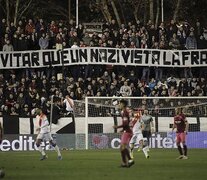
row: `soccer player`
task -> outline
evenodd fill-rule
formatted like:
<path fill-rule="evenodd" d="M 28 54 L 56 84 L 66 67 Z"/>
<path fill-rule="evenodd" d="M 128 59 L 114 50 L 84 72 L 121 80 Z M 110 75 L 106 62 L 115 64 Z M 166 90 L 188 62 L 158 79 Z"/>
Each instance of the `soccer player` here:
<path fill-rule="evenodd" d="M 123 128 L 122 131 L 121 142 L 120 149 L 122 160 L 121 168 L 122 167 L 129 167 L 134 164 L 134 161 L 131 159 L 128 147 L 129 142 L 132 136 L 132 130 L 131 130 L 129 125 L 130 121 L 130 113 L 127 107 L 127 101 L 125 100 L 120 100 L 119 106 L 121 110 L 122 124 L 118 126 L 114 126 L 114 129 Z"/>
<path fill-rule="evenodd" d="M 0 124 L 0 145 L 1 145 L 3 137 L 3 128 L 1 124 L 1 121 Z"/>
<path fill-rule="evenodd" d="M 174 117 L 174 122 L 172 130 L 173 132 L 176 127 L 176 142 L 178 150 L 180 154 L 180 156 L 176 159 L 188 159 L 187 154 L 186 136 L 187 134 L 189 125 L 187 120 L 185 116 L 182 111 L 182 108 L 176 108 L 175 113 L 176 113 Z M 181 142 L 183 146 L 183 150 L 181 147 Z"/>
<path fill-rule="evenodd" d="M 74 121 L 75 123 L 74 109 L 74 102 L 72 98 L 71 99 L 69 95 L 66 95 L 65 99 L 64 99 L 63 103 L 66 107 L 66 115 L 71 115 L 73 123 Z"/>
<path fill-rule="evenodd" d="M 36 114 L 37 114 L 36 118 L 39 124 L 39 127 L 35 130 L 39 132 L 38 133 L 36 140 L 36 145 L 38 148 L 42 156 L 40 160 L 44 160 L 47 159 L 46 153 L 45 152 L 41 146 L 41 142 L 44 141 L 49 141 L 49 142 L 55 149 L 58 155 L 58 160 L 62 160 L 62 157 L 59 148 L 53 140 L 53 139 L 50 133 L 49 128 L 49 122 L 46 116 L 42 111 L 41 109 L 36 109 Z"/>
<path fill-rule="evenodd" d="M 145 109 L 143 114 L 141 118 L 141 121 L 143 121 L 143 128 L 142 132 L 144 139 L 147 139 L 143 141 L 147 141 L 146 140 L 148 141 L 144 143 L 147 143 L 149 146 L 149 142 L 151 135 L 154 131 L 154 126 L 153 119 L 151 115 L 149 115 L 149 111 L 146 109 Z"/>
<path fill-rule="evenodd" d="M 52 110 L 52 123 L 57 124 L 58 124 L 58 120 L 61 118 L 62 114 L 61 107 L 60 108 L 61 102 L 59 97 L 55 97 L 53 101 L 54 101 L 54 104 Z"/>
<path fill-rule="evenodd" d="M 142 131 L 143 125 L 143 121 L 141 119 L 141 112 L 137 112 L 134 116 L 134 117 L 130 124 L 132 125 L 133 135 L 131 139 L 129 144 L 130 148 L 130 155 L 133 160 L 133 152 L 134 146 L 136 142 L 139 142 L 139 148 L 142 149 L 143 152 L 146 158 L 149 158 L 148 151 L 149 148 L 147 143 L 145 141 L 144 143 Z"/>

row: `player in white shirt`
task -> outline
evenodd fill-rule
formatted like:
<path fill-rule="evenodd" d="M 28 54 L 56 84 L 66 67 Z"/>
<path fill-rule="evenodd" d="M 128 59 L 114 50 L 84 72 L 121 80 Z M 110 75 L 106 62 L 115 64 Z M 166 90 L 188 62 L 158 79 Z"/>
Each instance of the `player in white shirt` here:
<path fill-rule="evenodd" d="M 65 100 L 64 98 L 63 104 L 65 104 L 66 108 L 66 115 L 70 115 L 72 117 L 72 121 L 75 122 L 74 109 L 74 102 L 72 98 L 71 99 L 69 95 L 66 95 Z"/>
<path fill-rule="evenodd" d="M 141 112 L 137 112 L 134 116 L 133 120 L 131 122 L 132 132 L 133 130 L 133 135 L 129 143 L 130 149 L 130 155 L 132 159 L 133 157 L 133 152 L 135 143 L 139 142 L 139 148 L 141 148 L 146 158 L 149 158 L 148 151 L 149 148 L 147 144 L 145 143 L 144 142 L 142 131 L 143 127 L 143 121 L 141 119 Z"/>
<path fill-rule="evenodd" d="M 74 104 L 73 98 L 72 100 L 67 94 L 63 102 L 66 106 L 66 111 L 69 112 L 73 112 Z"/>
<path fill-rule="evenodd" d="M 62 160 L 62 157 L 59 148 L 53 140 L 53 139 L 49 130 L 49 122 L 46 115 L 43 113 L 41 109 L 36 109 L 36 115 L 37 113 L 36 119 L 38 122 L 39 127 L 36 130 L 38 133 L 36 140 L 36 145 L 38 148 L 42 156 L 40 160 L 44 160 L 47 159 L 47 156 L 44 150 L 41 145 L 41 142 L 44 141 L 49 141 L 49 143 L 53 146 L 56 151 L 58 155 L 58 160 Z"/>

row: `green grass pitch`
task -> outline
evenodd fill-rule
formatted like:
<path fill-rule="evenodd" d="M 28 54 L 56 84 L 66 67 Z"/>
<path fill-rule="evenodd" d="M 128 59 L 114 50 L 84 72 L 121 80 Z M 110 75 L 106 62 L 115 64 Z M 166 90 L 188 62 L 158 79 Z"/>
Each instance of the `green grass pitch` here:
<path fill-rule="evenodd" d="M 207 149 L 189 149 L 189 160 L 176 160 L 178 153 L 176 149 L 150 149 L 150 159 L 145 159 L 142 152 L 134 152 L 135 160 L 135 164 L 129 168 L 120 168 L 120 155 L 119 150 L 87 150 L 62 151 L 63 157 L 63 161 L 57 161 L 56 152 L 52 151 L 48 151 L 48 159 L 44 161 L 39 160 L 40 156 L 39 152 L 0 152 L 0 167 L 4 167 L 6 175 L 3 179 L 8 180 L 123 180 L 169 180 L 203 180 L 207 179 Z"/>

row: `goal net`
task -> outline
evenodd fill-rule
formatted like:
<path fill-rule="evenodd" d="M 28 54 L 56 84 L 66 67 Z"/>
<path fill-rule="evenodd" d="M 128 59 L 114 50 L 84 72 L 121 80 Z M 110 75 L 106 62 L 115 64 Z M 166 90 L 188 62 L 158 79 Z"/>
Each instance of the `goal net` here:
<path fill-rule="evenodd" d="M 113 129 L 113 126 L 121 124 L 121 118 L 119 109 L 118 104 L 121 99 L 127 99 L 129 108 L 135 111 L 140 110 L 148 109 L 150 114 L 153 118 L 155 126 L 155 133 L 153 133 L 150 144 L 151 148 L 175 148 L 175 134 L 170 133 L 172 130 L 173 118 L 175 114 L 175 108 L 182 107 L 185 114 L 189 123 L 189 130 L 187 143 L 190 148 L 207 148 L 207 97 L 86 97 L 84 103 L 76 102 L 77 107 L 76 110 L 76 117 L 78 117 L 80 113 L 85 115 L 85 123 L 83 123 L 83 118 L 79 125 L 75 124 L 79 132 L 81 127 L 85 134 L 77 133 L 76 141 L 77 141 L 79 147 L 81 142 L 84 144 L 86 149 L 119 148 L 120 142 L 120 138 L 121 134 L 117 131 Z"/>

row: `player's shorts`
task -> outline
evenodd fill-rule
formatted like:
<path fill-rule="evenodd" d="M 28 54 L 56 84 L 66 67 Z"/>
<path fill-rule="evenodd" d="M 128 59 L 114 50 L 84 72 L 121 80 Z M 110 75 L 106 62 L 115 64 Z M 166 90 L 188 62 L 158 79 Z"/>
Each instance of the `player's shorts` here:
<path fill-rule="evenodd" d="M 147 139 L 151 137 L 151 131 L 144 131 L 146 130 L 142 131 L 143 137 L 147 138 Z"/>
<path fill-rule="evenodd" d="M 129 143 L 132 144 L 140 143 L 138 142 L 141 140 L 143 140 L 143 137 L 142 133 L 137 133 L 133 135 Z"/>
<path fill-rule="evenodd" d="M 121 137 L 121 144 L 129 144 L 129 142 L 132 136 L 132 134 L 128 132 L 123 132 L 123 133 Z"/>
<path fill-rule="evenodd" d="M 39 133 L 37 137 L 37 139 L 41 139 L 43 141 L 49 141 L 53 140 L 53 139 L 50 133 Z"/>
<path fill-rule="evenodd" d="M 187 141 L 186 140 L 186 133 L 182 132 L 180 133 L 176 133 L 176 142 L 178 143 Z"/>

